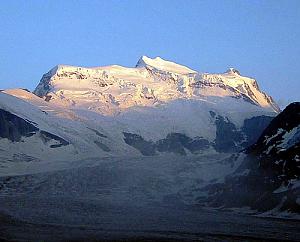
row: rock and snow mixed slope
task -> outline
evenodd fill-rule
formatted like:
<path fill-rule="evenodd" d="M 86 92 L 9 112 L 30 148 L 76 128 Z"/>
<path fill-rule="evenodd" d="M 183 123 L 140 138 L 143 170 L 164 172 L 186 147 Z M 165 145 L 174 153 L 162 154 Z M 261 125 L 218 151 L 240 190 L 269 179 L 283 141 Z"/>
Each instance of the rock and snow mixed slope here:
<path fill-rule="evenodd" d="M 0 175 L 6 175 L 28 173 L 73 167 L 71 163 L 88 158 L 96 158 L 116 156 L 138 156 L 139 152 L 127 145 L 123 140 L 123 136 L 122 131 L 109 122 L 109 120 L 102 120 L 100 124 L 80 117 L 70 110 L 59 108 L 48 103 L 28 91 L 19 89 L 0 91 L 0 120 L 1 124 L 0 133 L 0 158 L 1 164 Z M 108 131 L 102 127 L 109 127 Z"/>
<path fill-rule="evenodd" d="M 257 142 L 248 148 L 245 152 L 246 156 L 240 167 L 231 175 L 227 177 L 225 183 L 215 184 L 209 187 L 211 194 L 211 204 L 216 206 L 235 207 L 249 207 L 269 215 L 275 214 L 288 215 L 288 213 L 300 213 L 300 203 L 299 199 L 300 193 L 300 102 L 288 105 L 277 117 L 275 117 L 261 135 Z"/>

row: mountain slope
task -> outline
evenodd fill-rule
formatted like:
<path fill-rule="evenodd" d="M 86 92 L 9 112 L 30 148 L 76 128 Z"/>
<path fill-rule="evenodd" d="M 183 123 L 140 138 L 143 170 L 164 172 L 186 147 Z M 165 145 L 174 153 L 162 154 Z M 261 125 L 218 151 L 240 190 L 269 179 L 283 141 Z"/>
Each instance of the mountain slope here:
<path fill-rule="evenodd" d="M 238 207 L 248 206 L 261 212 L 268 212 L 265 214 L 282 214 L 285 212 L 300 213 L 300 205 L 299 201 L 300 193 L 300 103 L 291 103 L 285 110 L 272 120 L 255 144 L 249 147 L 246 152 L 247 155 L 242 164 L 233 175 L 228 176 L 226 182 L 209 187 L 211 194 L 211 204 L 215 206 Z"/>

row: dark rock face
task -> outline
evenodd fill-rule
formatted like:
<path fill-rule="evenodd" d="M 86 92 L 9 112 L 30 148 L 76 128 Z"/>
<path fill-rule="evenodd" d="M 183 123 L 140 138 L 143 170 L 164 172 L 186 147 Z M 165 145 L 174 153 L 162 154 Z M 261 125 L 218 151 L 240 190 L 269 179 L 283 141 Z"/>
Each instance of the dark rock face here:
<path fill-rule="evenodd" d="M 234 124 L 227 119 L 221 116 L 217 116 L 215 121 L 216 127 L 216 135 L 215 144 L 214 146 L 217 152 L 233 152 L 238 150 L 239 148 L 236 144 L 241 142 L 243 138 L 243 136 L 241 132 L 237 130 Z"/>
<path fill-rule="evenodd" d="M 52 76 L 52 72 L 50 70 L 49 72 L 43 75 L 41 80 L 37 87 L 33 93 L 38 96 L 41 97 L 47 95 L 51 88 L 51 86 L 49 82 Z M 51 100 L 51 97 L 50 98 Z"/>
<path fill-rule="evenodd" d="M 242 207 L 247 206 L 251 208 L 262 212 L 274 209 L 278 212 L 285 211 L 300 213 L 300 205 L 297 201 L 300 196 L 300 187 L 296 185 L 300 183 L 300 103 L 291 103 L 284 111 L 274 118 L 259 138 L 255 144 L 254 144 L 245 151 L 246 157 L 240 167 L 231 175 L 227 177 L 224 183 L 210 185 L 206 189 L 210 192 L 209 204 L 213 206 L 238 207 Z"/>
<path fill-rule="evenodd" d="M 57 148 L 63 146 L 69 145 L 70 143 L 62 138 L 60 137 L 45 131 L 41 130 L 40 132 L 40 136 L 43 140 L 46 143 L 52 140 L 54 140 L 58 142 L 58 144 L 50 145 L 50 148 Z"/>
<path fill-rule="evenodd" d="M 271 173 L 275 173 L 276 180 L 288 184 L 291 179 L 300 179 L 300 101 L 289 105 L 283 112 L 273 119 L 269 126 L 264 131 L 256 143 L 247 150 L 248 154 L 259 156 L 259 166 L 266 171 L 270 171 Z"/>
<path fill-rule="evenodd" d="M 102 138 L 107 138 L 107 136 L 101 133 L 97 130 L 96 129 L 88 128 L 90 130 L 94 132 L 95 132 L 96 135 Z"/>
<path fill-rule="evenodd" d="M 189 141 L 191 139 L 183 134 L 175 133 L 171 133 L 173 134 L 168 134 L 166 138 L 158 141 L 157 146 L 158 151 L 163 152 L 169 152 L 176 153 L 182 155 L 186 155 L 186 153 L 184 147 Z"/>
<path fill-rule="evenodd" d="M 211 117 L 214 118 L 215 118 L 216 114 L 215 112 L 211 111 L 209 111 Z"/>
<path fill-rule="evenodd" d="M 101 149 L 106 152 L 107 152 L 111 151 L 109 147 L 102 143 L 98 141 L 94 141 L 95 144 Z"/>
<path fill-rule="evenodd" d="M 237 128 L 230 120 L 219 115 L 218 116 L 213 112 L 211 112 L 210 115 L 215 118 L 216 130 L 216 137 L 214 147 L 218 152 L 235 152 L 240 151 L 255 143 L 261 134 L 271 121 L 274 117 L 266 116 L 258 116 L 243 120 L 245 121 L 241 129 L 237 129 Z"/>
<path fill-rule="evenodd" d="M 63 146 L 69 145 L 69 142 L 60 137 L 45 131 L 41 130 L 40 130 L 33 124 L 37 125 L 37 124 L 28 120 L 25 120 L 5 110 L 1 109 L 0 110 L 0 137 L 2 138 L 6 138 L 13 142 L 20 142 L 22 137 L 29 137 L 33 135 L 38 134 L 39 136 L 43 141 L 45 143 L 49 142 L 49 141 L 53 140 L 57 141 L 57 144 L 50 145 L 50 148 L 55 148 Z"/>
<path fill-rule="evenodd" d="M 123 132 L 124 136 L 125 136 L 124 141 L 129 145 L 139 150 L 143 155 L 150 156 L 154 155 L 158 152 L 169 152 L 181 155 L 186 155 L 185 149 L 189 150 L 190 152 L 195 154 L 210 147 L 210 142 L 200 137 L 197 137 L 193 139 L 189 137 L 184 134 L 178 133 L 172 133 L 168 134 L 166 138 L 156 141 L 158 142 L 148 141 L 144 140 L 140 135 L 128 133 Z"/>
<path fill-rule="evenodd" d="M 300 102 L 296 102 L 287 106 L 286 109 L 281 112 L 278 116 L 274 118 L 268 127 L 263 132 L 255 145 L 249 149 L 249 152 L 256 150 L 261 152 L 267 148 L 270 144 L 274 144 L 278 141 L 281 140 L 284 133 L 290 131 L 294 128 L 300 125 Z M 267 137 L 269 137 L 273 136 L 277 134 L 279 129 L 281 129 L 286 132 L 280 134 L 275 137 L 266 144 L 265 141 Z"/>
<path fill-rule="evenodd" d="M 20 141 L 22 136 L 28 137 L 34 135 L 39 129 L 29 122 L 13 114 L 2 109 L 0 109 L 0 137 L 2 138 L 6 138 L 12 141 L 13 142 L 18 142 Z"/>
<path fill-rule="evenodd" d="M 259 116 L 248 119 L 245 120 L 242 129 L 241 129 L 244 134 L 246 135 L 247 139 L 242 145 L 245 148 L 255 143 L 262 133 L 267 127 L 273 119 L 273 117 L 262 115 L 264 116 Z"/>
<path fill-rule="evenodd" d="M 155 144 L 151 141 L 147 141 L 143 139 L 144 138 L 139 135 L 130 133 L 123 132 L 125 138 L 124 139 L 125 143 L 135 148 L 140 151 L 143 155 L 148 156 L 156 155 L 155 154 Z"/>
<path fill-rule="evenodd" d="M 184 134 L 178 133 L 169 133 L 165 139 L 160 140 L 156 143 L 157 149 L 158 151 L 163 152 L 170 152 L 177 153 L 182 155 L 186 155 L 185 149 L 189 150 L 191 153 L 195 154 L 202 150 L 208 149 L 210 145 L 209 140 L 208 142 L 205 138 L 197 137 L 193 139 L 189 137 Z"/>

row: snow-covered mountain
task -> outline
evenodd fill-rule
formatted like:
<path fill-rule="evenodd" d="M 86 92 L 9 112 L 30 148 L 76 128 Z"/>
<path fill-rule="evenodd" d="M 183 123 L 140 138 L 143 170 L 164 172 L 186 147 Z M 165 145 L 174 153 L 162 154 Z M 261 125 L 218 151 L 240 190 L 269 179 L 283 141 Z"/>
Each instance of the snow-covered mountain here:
<path fill-rule="evenodd" d="M 272 99 L 260 90 L 256 81 L 250 78 L 241 76 L 237 70 L 230 68 L 227 72 L 220 74 L 199 73 L 189 68 L 157 57 L 153 59 L 142 56 L 134 69 L 115 65 L 111 66 L 91 68 L 58 65 L 43 76 L 33 93 L 23 89 L 11 89 L 0 92 L 0 108 L 5 115 L 5 122 L 13 122 L 15 128 L 24 129 L 19 124 L 33 125 L 36 129 L 33 136 L 20 132 L 18 140 L 12 140 L 11 135 L 3 134 L 0 140 L 1 157 L 7 161 L 0 171 L 4 174 L 13 173 L 17 170 L 27 173 L 33 166 L 39 170 L 39 164 L 33 161 L 47 161 L 50 168 L 68 167 L 68 160 L 85 160 L 103 157 L 121 157 L 154 156 L 170 153 L 181 155 L 198 155 L 212 153 L 230 153 L 238 151 L 254 143 L 264 129 L 280 109 Z M 48 138 L 44 138 L 43 132 L 47 133 Z M 27 163 L 19 162 L 26 159 Z M 14 116 L 13 121 L 8 118 Z"/>
<path fill-rule="evenodd" d="M 44 75 L 34 93 L 48 101 L 78 108 L 83 108 L 101 113 L 105 115 L 110 115 L 119 113 L 132 107 L 138 106 L 151 107 L 164 104 L 175 100 L 182 99 L 212 101 L 212 97 L 230 97 L 240 99 L 260 107 L 278 112 L 279 108 L 274 102 L 271 97 L 260 91 L 257 82 L 253 79 L 241 76 L 237 70 L 231 68 L 226 72 L 222 74 L 215 74 L 199 73 L 181 65 L 172 62 L 166 61 L 158 57 L 153 60 L 143 55 L 138 62 L 135 68 L 128 68 L 114 65 L 105 67 L 89 68 L 61 65 L 57 66 Z"/>
<path fill-rule="evenodd" d="M 189 68 L 157 57 L 153 59 L 143 56 L 134 68 L 112 66 L 89 68 L 60 65 L 52 69 L 43 76 L 33 93 L 25 89 L 10 89 L 0 91 L 0 177 L 0 195 L 13 196 L 17 193 L 28 195 L 40 195 L 44 197 L 54 197 L 58 194 L 63 194 L 67 197 L 106 198 L 109 202 L 116 201 L 126 207 L 128 202 L 142 204 L 171 202 L 175 204 L 195 205 L 204 204 L 211 206 L 238 207 L 248 206 L 261 212 L 270 212 L 278 216 L 279 210 L 298 212 L 299 205 L 299 104 L 293 104 L 277 116 L 280 110 L 272 98 L 260 90 L 257 83 L 254 79 L 242 76 L 238 71 L 232 68 L 221 74 L 200 73 Z"/>

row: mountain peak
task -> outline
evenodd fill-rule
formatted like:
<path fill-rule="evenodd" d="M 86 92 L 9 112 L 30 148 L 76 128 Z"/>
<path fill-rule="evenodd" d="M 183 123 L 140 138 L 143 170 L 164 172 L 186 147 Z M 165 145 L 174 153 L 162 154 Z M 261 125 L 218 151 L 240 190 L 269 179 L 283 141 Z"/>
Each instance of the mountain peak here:
<path fill-rule="evenodd" d="M 173 72 L 179 74 L 184 74 L 195 73 L 197 72 L 185 66 L 178 64 L 177 63 L 165 60 L 160 57 L 150 58 L 146 56 L 142 56 L 139 60 L 136 66 L 137 67 L 146 67 L 146 66 L 154 68 L 160 70 L 168 72 Z"/>
<path fill-rule="evenodd" d="M 239 71 L 237 69 L 230 67 L 232 68 L 230 68 L 224 73 L 229 74 L 235 74 L 240 76 L 241 75 Z"/>

